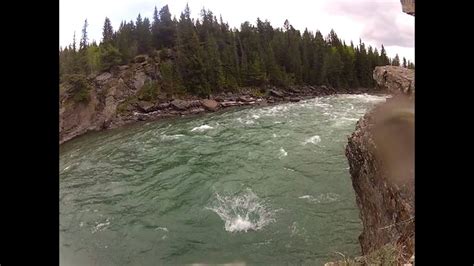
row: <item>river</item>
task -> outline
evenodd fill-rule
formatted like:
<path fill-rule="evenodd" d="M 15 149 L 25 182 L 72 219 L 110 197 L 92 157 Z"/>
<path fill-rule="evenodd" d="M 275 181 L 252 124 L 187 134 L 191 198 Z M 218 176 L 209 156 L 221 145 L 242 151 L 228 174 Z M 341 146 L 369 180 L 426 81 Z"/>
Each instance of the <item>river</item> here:
<path fill-rule="evenodd" d="M 60 265 L 139 265 L 214 264 L 232 263 L 244 265 L 282 265 L 294 264 L 319 265 L 338 257 L 336 251 L 352 257 L 361 253 L 358 238 L 362 228 L 344 152 L 348 137 L 354 129 L 356 121 L 373 105 L 384 100 L 386 96 L 362 95 L 333 95 L 292 103 L 263 107 L 253 107 L 206 114 L 199 116 L 139 123 L 122 128 L 86 134 L 60 146 Z"/>

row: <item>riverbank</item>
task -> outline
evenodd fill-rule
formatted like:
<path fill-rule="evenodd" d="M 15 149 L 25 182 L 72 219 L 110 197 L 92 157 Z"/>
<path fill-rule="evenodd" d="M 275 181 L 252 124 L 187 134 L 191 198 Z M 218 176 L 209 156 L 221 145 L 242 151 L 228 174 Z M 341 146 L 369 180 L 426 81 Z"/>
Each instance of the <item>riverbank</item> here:
<path fill-rule="evenodd" d="M 293 86 L 287 89 L 280 89 L 273 87 L 257 89 L 250 88 L 242 89 L 238 92 L 229 92 L 213 95 L 206 99 L 190 96 L 152 101 L 137 100 L 129 103 L 122 101 L 122 105 L 116 103 L 114 111 L 107 107 L 107 101 L 111 101 L 108 96 L 101 100 L 100 93 L 91 93 L 92 99 L 88 104 L 74 103 L 65 104 L 62 108 L 60 123 L 60 145 L 90 131 L 98 131 L 116 128 L 139 121 L 148 121 L 176 117 L 186 117 L 199 114 L 213 112 L 241 107 L 256 106 L 265 106 L 297 101 L 335 94 L 384 93 L 373 89 L 362 88 L 352 89 L 336 89 L 324 86 Z M 69 129 L 64 127 L 69 123 Z M 101 109 L 105 110 L 102 112 L 96 112 Z"/>

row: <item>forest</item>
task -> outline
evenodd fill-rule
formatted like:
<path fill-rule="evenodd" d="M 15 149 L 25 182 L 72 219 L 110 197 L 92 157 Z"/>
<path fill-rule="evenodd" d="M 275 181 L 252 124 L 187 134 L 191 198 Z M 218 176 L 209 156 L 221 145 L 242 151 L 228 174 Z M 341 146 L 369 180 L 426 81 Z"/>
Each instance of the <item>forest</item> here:
<path fill-rule="evenodd" d="M 274 28 L 268 20 L 263 21 L 257 18 L 256 26 L 247 21 L 241 24 L 239 29 L 230 27 L 222 18 L 217 19 L 213 12 L 202 8 L 199 19 L 191 19 L 189 5 L 181 12 L 179 19 L 173 18 L 166 4 L 159 10 L 155 7 L 152 20 L 139 14 L 135 21 L 122 21 L 118 29 L 114 30 L 109 18 L 105 18 L 102 39 L 98 45 L 95 41 L 89 43 L 87 18 L 84 23 L 78 46 L 74 32 L 72 44 L 59 49 L 60 67 L 60 81 L 64 82 L 73 77 L 95 75 L 105 71 L 111 71 L 114 67 L 131 63 L 137 55 L 157 55 L 160 59 L 161 89 L 198 95 L 207 95 L 224 91 L 232 91 L 242 87 L 260 87 L 266 85 L 271 85 L 283 88 L 292 85 L 324 85 L 336 88 L 371 88 L 375 86 L 372 73 L 376 66 L 391 65 L 414 69 L 414 64 L 404 58 L 400 60 L 398 54 L 393 58 L 389 58 L 383 45 L 380 50 L 362 42 L 348 44 L 339 38 L 333 29 L 325 38 L 320 31 L 313 32 L 305 29 L 303 33 L 295 29 L 287 19 L 282 27 Z"/>

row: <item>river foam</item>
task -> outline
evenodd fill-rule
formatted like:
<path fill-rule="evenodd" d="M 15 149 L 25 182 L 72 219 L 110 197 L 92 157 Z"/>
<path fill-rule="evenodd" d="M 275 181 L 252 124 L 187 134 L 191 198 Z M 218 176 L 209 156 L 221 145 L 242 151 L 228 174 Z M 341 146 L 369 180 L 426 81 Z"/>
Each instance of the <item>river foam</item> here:
<path fill-rule="evenodd" d="M 196 132 L 194 131 L 200 132 L 207 131 L 205 130 L 213 129 L 213 127 L 205 124 L 197 127 L 193 127 L 195 128 L 191 129 L 191 132 Z"/>
<path fill-rule="evenodd" d="M 308 143 L 315 144 L 316 144 L 320 142 L 321 140 L 320 136 L 316 135 L 314 136 L 313 136 L 307 139 L 303 142 L 303 145 L 310 144 Z"/>
<path fill-rule="evenodd" d="M 216 213 L 225 223 L 225 230 L 229 232 L 241 232 L 256 231 L 261 229 L 265 226 L 274 221 L 274 211 L 270 210 L 263 200 L 262 200 L 250 189 L 246 189 L 245 191 L 237 195 L 229 196 L 223 196 L 216 192 L 216 202 L 210 207 L 205 207 L 208 209 Z"/>
<path fill-rule="evenodd" d="M 315 197 L 311 195 L 304 195 L 299 197 L 299 199 L 304 199 L 311 203 L 330 203 L 338 201 L 340 199 L 340 195 L 339 195 L 335 193 L 324 193 L 326 194 L 321 194 Z"/>

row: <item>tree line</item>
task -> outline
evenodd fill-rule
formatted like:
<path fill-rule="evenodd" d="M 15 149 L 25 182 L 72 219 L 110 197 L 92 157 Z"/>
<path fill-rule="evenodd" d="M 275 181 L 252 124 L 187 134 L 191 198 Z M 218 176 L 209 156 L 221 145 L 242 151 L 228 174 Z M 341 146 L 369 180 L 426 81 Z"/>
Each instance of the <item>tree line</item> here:
<path fill-rule="evenodd" d="M 85 20 L 80 41 L 77 48 L 75 32 L 72 44 L 60 49 L 60 77 L 62 81 L 72 74 L 88 75 L 110 70 L 114 66 L 130 63 L 136 55 L 158 53 L 160 58 L 161 88 L 171 92 L 180 90 L 189 93 L 204 95 L 216 92 L 231 90 L 239 87 L 271 85 L 282 87 L 293 85 L 325 85 L 337 88 L 354 88 L 361 87 L 370 88 L 375 86 L 372 73 L 375 66 L 392 65 L 414 69 L 414 64 L 404 58 L 401 63 L 398 54 L 392 59 L 387 56 L 384 46 L 379 50 L 365 44 L 361 41 L 356 45 L 341 40 L 333 30 L 324 38 L 319 30 L 314 33 L 305 29 L 303 33 L 296 29 L 286 20 L 282 28 L 274 28 L 267 20 L 263 21 L 257 18 L 256 25 L 246 22 L 242 23 L 239 29 L 230 27 L 206 8 L 201 10 L 199 19 L 191 19 L 188 4 L 178 19 L 172 17 L 166 4 L 159 12 L 155 6 L 152 22 L 139 14 L 135 21 L 122 21 L 118 30 L 114 30 L 109 19 L 105 17 L 102 40 L 98 45 L 95 41 L 90 44 L 87 33 L 88 22 Z"/>

